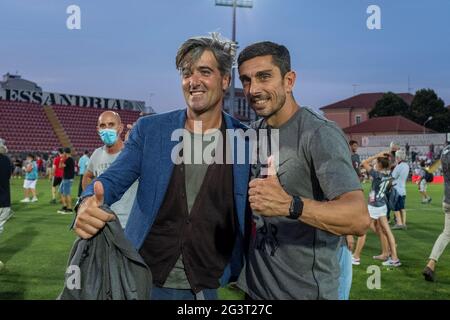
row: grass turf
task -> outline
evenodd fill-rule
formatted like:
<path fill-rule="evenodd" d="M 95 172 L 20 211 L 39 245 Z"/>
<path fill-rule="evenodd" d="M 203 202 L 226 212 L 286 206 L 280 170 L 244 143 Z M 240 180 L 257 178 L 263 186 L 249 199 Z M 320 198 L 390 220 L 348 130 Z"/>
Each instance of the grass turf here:
<path fill-rule="evenodd" d="M 55 213 L 61 206 L 49 204 L 51 194 L 49 180 L 39 180 L 37 188 L 39 200 L 37 203 L 23 204 L 19 202 L 23 197 L 22 185 L 23 180 L 12 179 L 12 207 L 15 213 L 5 226 L 5 230 L 0 237 L 0 260 L 4 262 L 4 267 L 0 272 L 0 299 L 55 299 L 63 286 L 64 273 L 68 255 L 76 236 L 68 229 L 74 216 Z M 433 199 L 433 203 L 426 205 L 421 204 L 416 185 L 408 184 L 407 217 L 408 230 L 393 231 L 397 239 L 399 256 L 402 261 L 402 267 L 389 269 L 372 259 L 372 256 L 380 253 L 379 242 L 375 235 L 370 232 L 361 257 L 361 265 L 353 267 L 353 279 L 351 299 L 450 299 L 450 256 L 444 252 L 438 264 L 436 283 L 424 282 L 421 273 L 434 242 L 443 229 L 444 216 L 442 212 L 441 204 L 443 185 L 429 185 L 429 192 Z M 366 269 L 371 265 L 379 266 L 381 271 L 381 289 L 368 289 L 367 282 L 369 275 Z M 242 299 L 243 295 L 239 290 L 224 287 L 219 293 L 220 299 Z M 73 195 L 77 191 L 78 179 L 74 182 Z M 364 186 L 367 192 L 369 184 Z"/>

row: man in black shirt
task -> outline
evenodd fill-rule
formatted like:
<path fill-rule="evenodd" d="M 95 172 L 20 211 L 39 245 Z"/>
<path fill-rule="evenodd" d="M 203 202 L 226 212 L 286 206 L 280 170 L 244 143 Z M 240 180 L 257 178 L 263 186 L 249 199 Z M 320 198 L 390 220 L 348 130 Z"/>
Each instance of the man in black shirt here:
<path fill-rule="evenodd" d="M 7 149 L 2 139 L 0 139 L 0 234 L 2 233 L 4 224 L 6 223 L 8 219 L 12 216 L 10 196 L 10 178 L 13 170 L 13 166 L 9 158 L 6 154 L 7 153 Z M 0 269 L 2 268 L 3 264 L 0 260 Z"/>
<path fill-rule="evenodd" d="M 63 208 L 57 212 L 61 214 L 72 214 L 73 212 L 72 207 L 71 190 L 75 173 L 75 164 L 73 159 L 71 156 L 71 148 L 65 148 L 64 153 L 60 162 L 60 168 L 63 168 L 63 179 L 60 186 L 60 191 Z"/>

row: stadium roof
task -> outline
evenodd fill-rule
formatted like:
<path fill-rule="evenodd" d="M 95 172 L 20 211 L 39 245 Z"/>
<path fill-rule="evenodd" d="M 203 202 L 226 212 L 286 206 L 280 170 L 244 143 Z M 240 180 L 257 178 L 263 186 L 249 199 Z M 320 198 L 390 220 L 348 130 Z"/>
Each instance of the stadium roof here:
<path fill-rule="evenodd" d="M 325 106 L 320 108 L 320 110 L 340 109 L 359 108 L 363 108 L 371 110 L 375 107 L 376 102 L 382 98 L 385 93 L 383 92 L 376 93 L 366 93 L 360 94 L 338 102 Z M 396 94 L 403 99 L 409 106 L 415 96 L 409 93 L 400 93 Z"/>
<path fill-rule="evenodd" d="M 385 117 L 372 118 L 359 124 L 342 129 L 346 134 L 367 133 L 395 132 L 399 133 L 406 132 L 410 133 L 412 132 L 423 133 L 425 129 L 427 133 L 428 132 L 435 132 L 432 130 L 424 127 L 404 117 L 400 116 L 391 116 Z"/>

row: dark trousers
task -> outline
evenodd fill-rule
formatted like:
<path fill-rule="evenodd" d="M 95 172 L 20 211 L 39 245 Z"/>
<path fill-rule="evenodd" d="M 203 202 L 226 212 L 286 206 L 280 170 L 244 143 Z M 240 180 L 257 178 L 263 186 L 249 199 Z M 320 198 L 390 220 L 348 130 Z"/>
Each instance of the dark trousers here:
<path fill-rule="evenodd" d="M 82 185 L 83 175 L 80 175 L 80 179 L 78 193 L 78 197 L 80 197 L 82 193 L 83 189 L 82 191 Z"/>

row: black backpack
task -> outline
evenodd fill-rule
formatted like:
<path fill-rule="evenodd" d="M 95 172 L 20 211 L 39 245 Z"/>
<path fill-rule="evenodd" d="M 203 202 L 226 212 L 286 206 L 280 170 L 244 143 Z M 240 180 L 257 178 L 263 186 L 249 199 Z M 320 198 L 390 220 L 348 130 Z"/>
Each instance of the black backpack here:
<path fill-rule="evenodd" d="M 433 182 L 434 176 L 434 175 L 426 170 L 425 169 L 425 174 L 424 178 L 426 181 L 427 182 Z"/>

